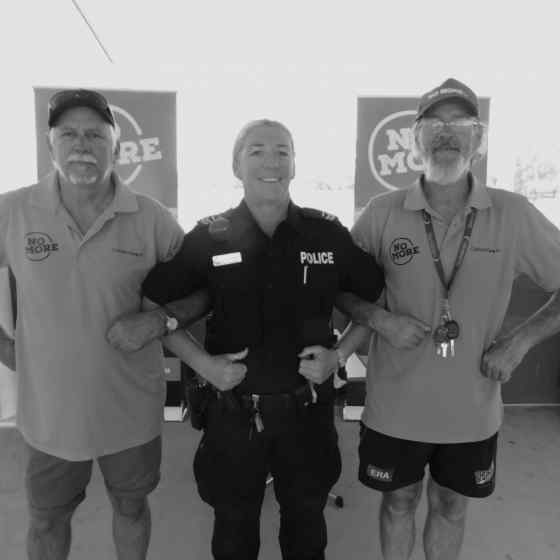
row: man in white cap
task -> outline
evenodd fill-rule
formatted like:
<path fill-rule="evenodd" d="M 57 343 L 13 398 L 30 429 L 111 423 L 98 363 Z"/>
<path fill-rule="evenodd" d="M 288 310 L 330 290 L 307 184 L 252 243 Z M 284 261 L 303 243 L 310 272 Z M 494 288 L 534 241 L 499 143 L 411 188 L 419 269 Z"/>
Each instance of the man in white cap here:
<path fill-rule="evenodd" d="M 560 232 L 524 196 L 481 185 L 471 173 L 472 164 L 485 148 L 485 126 L 480 120 L 477 95 L 459 81 L 450 79 L 421 97 L 413 129 L 414 149 L 424 165 L 424 173 L 413 187 L 372 198 L 351 231 L 356 242 L 376 258 L 384 270 L 386 279 L 385 306 L 376 308 L 365 321 L 375 332 L 370 349 L 367 374 L 367 393 L 361 429 L 359 481 L 383 493 L 380 515 L 381 544 L 384 560 L 405 560 L 411 557 L 415 533 L 415 512 L 421 496 L 426 464 L 431 469 L 427 484 L 428 516 L 423 533 L 426 560 L 456 560 L 462 544 L 468 497 L 487 497 L 495 488 L 497 435 L 502 419 L 501 387 L 531 347 L 560 330 Z M 510 332 L 500 332 L 515 276 L 524 273 L 553 296 L 544 307 Z M 348 356 L 356 346 L 356 337 L 362 327 L 353 327 L 340 342 L 339 352 Z M 404 258 L 399 252 L 399 241 L 406 238 L 415 249 Z"/>

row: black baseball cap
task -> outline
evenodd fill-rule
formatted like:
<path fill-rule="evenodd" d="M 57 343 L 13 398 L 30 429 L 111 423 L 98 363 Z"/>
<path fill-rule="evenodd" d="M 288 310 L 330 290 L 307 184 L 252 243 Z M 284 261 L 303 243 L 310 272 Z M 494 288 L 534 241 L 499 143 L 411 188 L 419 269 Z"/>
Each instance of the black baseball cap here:
<path fill-rule="evenodd" d="M 449 78 L 440 85 L 426 93 L 420 99 L 415 120 L 417 121 L 432 107 L 441 101 L 449 99 L 454 99 L 462 101 L 469 109 L 473 116 L 479 117 L 478 99 L 475 93 L 467 86 L 461 82 L 453 78 Z"/>
<path fill-rule="evenodd" d="M 70 90 L 63 90 L 56 93 L 50 98 L 48 105 L 48 127 L 52 128 L 63 112 L 71 108 L 84 106 L 90 108 L 95 111 L 107 122 L 113 127 L 115 127 L 115 120 L 106 98 L 101 94 L 93 90 L 79 89 L 74 89 Z"/>

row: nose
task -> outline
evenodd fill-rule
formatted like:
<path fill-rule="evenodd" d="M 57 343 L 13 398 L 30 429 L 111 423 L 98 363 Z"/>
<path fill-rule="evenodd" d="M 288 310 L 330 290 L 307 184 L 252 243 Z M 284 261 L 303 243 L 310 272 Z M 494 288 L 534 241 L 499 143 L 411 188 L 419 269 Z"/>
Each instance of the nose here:
<path fill-rule="evenodd" d="M 89 152 L 89 141 L 86 135 L 87 134 L 79 133 L 74 137 L 73 148 L 75 151 L 84 152 Z"/>
<path fill-rule="evenodd" d="M 269 153 L 265 154 L 264 163 L 265 167 L 270 168 L 275 168 L 279 167 L 280 160 L 278 154 L 269 152 Z"/>

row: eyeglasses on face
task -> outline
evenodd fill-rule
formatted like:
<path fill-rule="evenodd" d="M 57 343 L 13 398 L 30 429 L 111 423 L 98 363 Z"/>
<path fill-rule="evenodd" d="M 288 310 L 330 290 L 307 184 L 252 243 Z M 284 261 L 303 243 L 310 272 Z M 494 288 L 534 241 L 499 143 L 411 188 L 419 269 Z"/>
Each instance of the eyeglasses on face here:
<path fill-rule="evenodd" d="M 425 117 L 420 121 L 422 125 L 430 129 L 434 133 L 439 133 L 446 127 L 449 129 L 459 132 L 465 132 L 473 128 L 480 126 L 480 121 L 474 117 L 463 117 L 457 118 L 447 121 L 445 121 L 437 117 Z"/>

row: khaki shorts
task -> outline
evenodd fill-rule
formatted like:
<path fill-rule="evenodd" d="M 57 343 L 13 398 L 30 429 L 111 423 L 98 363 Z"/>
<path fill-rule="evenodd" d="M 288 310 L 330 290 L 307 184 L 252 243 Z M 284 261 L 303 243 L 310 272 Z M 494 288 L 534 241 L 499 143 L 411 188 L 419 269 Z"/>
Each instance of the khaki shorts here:
<path fill-rule="evenodd" d="M 69 461 L 47 454 L 28 445 L 28 459 L 25 478 L 28 502 L 32 515 L 46 517 L 70 513 L 84 500 L 86 488 L 91 478 L 93 460 L 79 461 Z M 161 435 L 146 443 L 112 454 L 102 456 L 97 459 L 109 495 L 116 498 L 142 499 L 155 489 L 160 479 L 161 451 Z"/>

